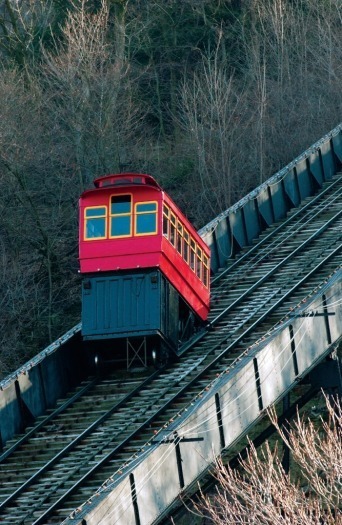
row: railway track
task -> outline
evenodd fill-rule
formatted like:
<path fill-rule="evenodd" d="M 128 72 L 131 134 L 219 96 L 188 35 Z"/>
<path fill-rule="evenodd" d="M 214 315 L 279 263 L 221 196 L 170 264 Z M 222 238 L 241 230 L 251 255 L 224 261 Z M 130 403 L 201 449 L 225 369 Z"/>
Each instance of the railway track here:
<path fill-rule="evenodd" d="M 37 425 L 9 447 L 0 458 L 1 487 L 0 492 L 0 523 L 17 525 L 59 523 L 101 485 L 103 481 L 115 473 L 147 442 L 153 438 L 155 432 L 213 379 L 233 362 L 257 336 L 268 331 L 278 317 L 288 312 L 289 305 L 307 293 L 342 263 L 341 245 L 342 231 L 342 175 L 338 174 L 320 193 L 289 214 L 287 218 L 265 232 L 253 247 L 243 251 L 237 260 L 213 279 L 211 311 L 208 326 L 182 348 L 182 358 L 167 369 L 134 382 L 118 380 L 111 376 L 90 381 L 45 419 L 38 420 Z M 306 291 L 301 291 L 305 284 Z"/>

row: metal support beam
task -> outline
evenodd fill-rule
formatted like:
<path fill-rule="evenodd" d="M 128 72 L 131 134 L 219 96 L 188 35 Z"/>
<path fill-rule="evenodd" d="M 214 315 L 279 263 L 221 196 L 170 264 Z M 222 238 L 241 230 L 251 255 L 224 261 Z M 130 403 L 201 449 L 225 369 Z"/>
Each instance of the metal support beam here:
<path fill-rule="evenodd" d="M 139 506 L 138 508 L 136 489 L 134 475 L 132 472 L 129 476 L 130 484 L 131 488 L 132 502 L 134 511 L 135 519 L 135 525 L 141 525 L 139 511 Z"/>
<path fill-rule="evenodd" d="M 39 380 L 41 387 L 41 394 L 44 404 L 44 405 L 46 409 L 48 405 L 47 400 L 46 391 L 44 382 L 44 378 L 43 374 L 42 365 L 40 362 L 37 366 L 38 372 Z"/>
<path fill-rule="evenodd" d="M 299 410 L 315 396 L 320 389 L 315 388 L 311 388 L 292 404 L 278 419 L 278 424 L 283 425 L 286 421 L 291 419 L 297 412 Z M 253 445 L 257 448 L 261 445 L 277 431 L 272 423 L 267 428 L 260 433 L 256 438 L 252 440 Z M 248 446 L 228 462 L 232 468 L 237 467 L 240 463 L 240 459 L 246 459 L 248 451 L 250 447 Z"/>
<path fill-rule="evenodd" d="M 219 394 L 217 393 L 216 392 L 215 397 L 216 410 L 218 425 L 219 427 L 220 443 L 221 448 L 224 449 L 225 447 L 225 440 L 223 427 L 222 418 L 222 417 Z"/>
<path fill-rule="evenodd" d="M 134 364 L 143 365 L 146 369 L 147 365 L 147 348 L 146 337 L 141 338 L 143 339 L 138 338 L 126 339 L 126 344 L 127 366 L 128 371 Z"/>
<path fill-rule="evenodd" d="M 262 411 L 263 409 L 263 404 L 261 388 L 260 377 L 259 373 L 258 366 L 257 358 L 253 358 L 253 362 L 255 375 L 256 387 L 257 391 L 258 399 L 259 410 Z"/>
<path fill-rule="evenodd" d="M 175 438 L 174 442 L 175 444 L 176 458 L 178 472 L 179 478 L 180 488 L 183 489 L 185 485 L 183 471 L 182 465 L 182 461 L 180 447 L 179 442 L 180 444 L 180 440 L 176 431 L 174 434 Z"/>
<path fill-rule="evenodd" d="M 327 340 L 329 345 L 332 343 L 330 327 L 329 323 L 327 302 L 325 294 L 324 293 L 322 297 L 323 311 L 325 315 L 324 319 L 327 335 Z"/>
<path fill-rule="evenodd" d="M 295 341 L 294 336 L 293 326 L 291 325 L 290 324 L 289 329 L 291 341 L 291 348 L 293 363 L 295 375 L 297 377 L 299 373 L 298 364 L 297 358 Z"/>
<path fill-rule="evenodd" d="M 20 388 L 19 382 L 17 379 L 15 382 L 15 389 L 19 410 L 20 414 L 21 430 L 23 431 L 26 427 L 27 426 L 33 423 L 35 418 L 22 398 Z"/>

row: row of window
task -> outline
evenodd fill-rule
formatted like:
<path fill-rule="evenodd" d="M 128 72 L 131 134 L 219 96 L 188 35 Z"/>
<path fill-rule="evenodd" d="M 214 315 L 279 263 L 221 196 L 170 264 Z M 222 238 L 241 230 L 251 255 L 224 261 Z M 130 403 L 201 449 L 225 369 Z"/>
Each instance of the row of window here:
<path fill-rule="evenodd" d="M 97 240 L 111 238 L 122 238 L 134 236 L 153 235 L 157 233 L 157 223 L 158 203 L 154 201 L 137 203 L 132 207 L 132 195 L 125 194 L 112 196 L 110 199 L 109 214 L 107 205 L 87 207 L 84 212 L 84 240 Z M 209 259 L 184 226 L 168 206 L 163 204 L 163 235 L 167 238 L 191 269 L 207 288 L 209 284 Z"/>
<path fill-rule="evenodd" d="M 133 217 L 132 195 L 114 195 L 110 199 L 109 215 L 108 212 L 108 207 L 105 205 L 89 207 L 85 209 L 84 222 L 84 239 L 91 240 L 111 238 L 121 238 L 133 236 L 133 230 L 135 236 L 148 235 L 152 235 L 157 233 L 157 216 L 158 206 L 157 202 L 149 202 L 135 203 L 134 208 L 134 222 Z"/>
<path fill-rule="evenodd" d="M 209 260 L 207 256 L 189 233 L 185 227 L 168 206 L 164 203 L 163 208 L 163 235 L 167 238 L 189 266 L 207 288 L 209 284 Z"/>

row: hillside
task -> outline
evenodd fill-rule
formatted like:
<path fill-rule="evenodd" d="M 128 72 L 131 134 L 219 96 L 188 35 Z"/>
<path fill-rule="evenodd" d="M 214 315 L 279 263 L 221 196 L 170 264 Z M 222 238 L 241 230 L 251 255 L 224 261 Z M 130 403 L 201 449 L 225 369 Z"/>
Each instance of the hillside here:
<path fill-rule="evenodd" d="M 64 0 L 24 0 L 20 3 L 6 0 L 0 9 L 0 196 L 0 302 L 0 377 L 4 376 L 79 320 L 80 301 L 77 254 L 77 202 L 79 194 L 97 175 L 125 170 L 151 173 L 168 191 L 197 227 L 202 226 L 284 165 L 340 121 L 341 108 L 342 46 L 340 37 L 342 8 L 339 0 L 256 0 L 252 2 L 201 0 L 110 0 L 81 2 Z"/>

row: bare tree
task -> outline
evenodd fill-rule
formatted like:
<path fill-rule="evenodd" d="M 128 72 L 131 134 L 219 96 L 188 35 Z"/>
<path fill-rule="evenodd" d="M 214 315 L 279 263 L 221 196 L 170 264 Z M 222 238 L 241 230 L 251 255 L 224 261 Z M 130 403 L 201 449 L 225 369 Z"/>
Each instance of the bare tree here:
<path fill-rule="evenodd" d="M 1 190 L 0 211 L 0 246 L 1 250 L 0 269 L 2 312 L 1 320 L 3 339 L 2 349 L 8 363 L 24 359 L 52 340 L 66 328 L 63 312 L 68 307 L 63 294 L 71 293 L 74 283 L 70 253 L 76 260 L 77 248 L 76 240 L 77 228 L 76 195 L 65 170 L 58 162 L 58 156 L 53 147 L 53 131 L 42 116 L 44 112 L 43 95 L 37 80 L 32 77 L 28 83 L 24 73 L 13 70 L 0 77 L 0 95 L 2 102 L 0 112 L 0 186 Z M 69 303 L 69 307 L 76 304 L 74 300 Z"/>
<path fill-rule="evenodd" d="M 48 95 L 47 106 L 51 112 L 51 120 L 56 123 L 56 132 L 63 151 L 68 157 L 69 164 L 78 176 L 79 190 L 83 189 L 97 174 L 119 169 L 120 164 L 126 160 L 127 146 L 131 141 L 133 130 L 137 141 L 141 115 L 137 105 L 133 103 L 134 93 L 134 83 L 127 57 L 125 14 L 128 1 L 118 2 L 116 15 L 109 20 L 109 7 L 104 0 L 96 14 L 87 11 L 87 2 L 82 1 L 70 14 L 63 30 L 64 47 L 61 53 L 46 53 L 43 68 L 44 80 Z"/>
<path fill-rule="evenodd" d="M 271 417 L 280 435 L 290 449 L 296 466 L 289 475 L 285 473 L 277 446 L 272 447 L 267 443 L 258 453 L 252 444 L 246 460 L 241 460 L 239 469 L 233 469 L 224 465 L 221 459 L 217 460 L 215 474 L 218 484 L 216 493 L 210 496 L 203 494 L 200 503 L 195 506 L 199 514 L 206 517 L 216 525 L 236 524 L 273 525 L 301 525 L 342 524 L 341 502 L 342 486 L 342 410 L 339 402 L 331 404 L 327 399 L 328 419 L 320 418 L 320 429 L 311 421 L 298 416 L 296 422 L 286 432 L 279 427 L 274 410 Z"/>
<path fill-rule="evenodd" d="M 342 104 L 338 86 L 341 81 L 342 49 L 340 35 L 342 12 L 341 3 L 336 0 L 324 2 L 317 0 L 254 0 L 246 5 L 244 12 L 230 27 L 223 27 L 218 30 L 217 46 L 214 53 L 206 53 L 195 74 L 187 77 L 181 89 L 180 110 L 183 138 L 194 161 L 194 174 L 189 180 L 189 187 L 196 188 L 196 192 L 191 201 L 194 214 L 204 220 L 227 207 L 248 191 L 285 165 L 337 122 L 335 116 Z M 235 37 L 235 48 L 239 53 L 235 60 L 229 54 L 226 43 L 232 33 Z M 203 216 L 203 210 L 207 211 L 208 217 Z"/>
<path fill-rule="evenodd" d="M 53 0 L 36 0 L 33 2 L 29 0 L 4 0 L 0 9 L 0 53 L 5 62 L 12 63 L 17 67 L 24 71 L 33 63 L 39 59 L 41 46 L 51 35 L 52 27 L 57 23 L 57 15 Z M 58 23 L 62 22 L 59 18 Z"/>
<path fill-rule="evenodd" d="M 334 116 L 341 104 L 341 98 L 338 92 L 338 84 L 341 80 L 341 55 L 342 49 L 340 36 L 342 9 L 341 3 L 335 0 L 324 2 L 317 0 L 265 0 L 253 0 L 247 24 L 239 23 L 240 29 L 238 37 L 245 57 L 242 61 L 243 75 L 249 87 L 250 102 L 255 104 L 257 110 L 254 129 L 255 141 L 255 154 L 260 170 L 259 181 L 270 175 L 270 171 L 279 169 L 313 142 L 314 138 L 323 134 L 334 125 L 338 123 Z"/>
<path fill-rule="evenodd" d="M 181 124 L 187 137 L 187 142 L 191 147 L 196 159 L 196 169 L 195 173 L 196 193 L 194 201 L 202 211 L 206 210 L 207 215 L 201 219 L 206 220 L 229 206 L 248 189 L 248 179 L 240 177 L 243 171 L 246 158 L 241 150 L 241 144 L 249 126 L 249 116 L 246 111 L 246 91 L 238 85 L 233 72 L 222 63 L 221 48 L 219 43 L 214 53 L 203 57 L 201 66 L 191 79 L 184 82 L 181 91 Z"/>

